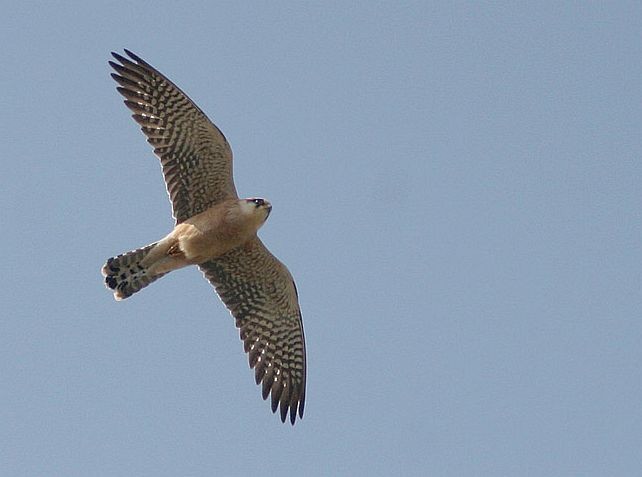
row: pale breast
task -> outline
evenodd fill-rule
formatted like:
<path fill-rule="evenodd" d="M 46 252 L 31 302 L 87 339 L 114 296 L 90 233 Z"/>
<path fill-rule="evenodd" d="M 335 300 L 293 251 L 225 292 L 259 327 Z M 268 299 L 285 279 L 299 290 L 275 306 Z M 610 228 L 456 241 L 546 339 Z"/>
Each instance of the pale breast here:
<path fill-rule="evenodd" d="M 179 244 L 180 250 L 184 253 L 186 260 L 196 264 L 218 257 L 244 243 L 255 235 L 255 229 L 247 226 L 241 221 L 235 220 L 234 214 L 229 214 L 230 204 L 226 203 L 221 203 L 195 216 L 176 226 L 173 233 Z"/>

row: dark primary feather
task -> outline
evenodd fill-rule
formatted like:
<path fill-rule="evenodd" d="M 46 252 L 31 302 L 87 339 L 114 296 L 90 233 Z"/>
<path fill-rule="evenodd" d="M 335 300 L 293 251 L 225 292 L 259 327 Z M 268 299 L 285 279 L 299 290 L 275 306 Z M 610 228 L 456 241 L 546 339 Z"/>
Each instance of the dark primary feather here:
<path fill-rule="evenodd" d="M 265 400 L 271 393 L 271 406 L 274 413 L 278 408 L 281 419 L 284 423 L 289 411 L 291 424 L 295 423 L 297 413 L 302 418 L 305 403 L 306 359 L 303 325 L 295 285 L 287 268 L 271 254 L 259 239 L 255 238 L 243 246 L 233 250 L 221 257 L 204 263 L 199 266 L 207 279 L 212 283 L 220 297 L 234 317 L 247 353 L 250 367 L 255 369 L 256 384 L 262 383 L 262 395 Z"/>
<path fill-rule="evenodd" d="M 143 60 L 129 51 L 124 50 L 131 60 L 116 53 L 111 53 L 119 63 L 109 62 L 116 72 L 111 75 L 118 84 L 117 90 L 125 99 L 125 104 L 133 113 L 133 117 L 140 126 L 160 160 L 175 219 L 179 223 L 203 211 L 226 198 L 237 197 L 232 175 L 232 152 L 223 134 L 207 117 L 195 103 L 167 78 Z"/>

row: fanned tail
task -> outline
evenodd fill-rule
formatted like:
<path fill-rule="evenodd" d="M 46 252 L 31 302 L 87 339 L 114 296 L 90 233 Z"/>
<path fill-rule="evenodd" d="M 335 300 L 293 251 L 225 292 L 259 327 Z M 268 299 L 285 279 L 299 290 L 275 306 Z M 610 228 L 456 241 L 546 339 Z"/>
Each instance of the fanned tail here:
<path fill-rule="evenodd" d="M 142 262 L 151 250 L 158 244 L 154 243 L 141 248 L 108 259 L 102 269 L 102 273 L 105 278 L 105 283 L 108 288 L 112 289 L 116 300 L 122 300 L 132 295 L 164 275 L 166 273 L 154 274 L 150 273 L 148 268 Z"/>

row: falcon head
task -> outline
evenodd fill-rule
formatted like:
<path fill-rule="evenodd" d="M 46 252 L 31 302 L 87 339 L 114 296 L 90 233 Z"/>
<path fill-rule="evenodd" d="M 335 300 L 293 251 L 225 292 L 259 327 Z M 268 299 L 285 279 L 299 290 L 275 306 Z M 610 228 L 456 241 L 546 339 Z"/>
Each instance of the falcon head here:
<path fill-rule="evenodd" d="M 241 200 L 241 209 L 243 214 L 251 216 L 256 218 L 261 224 L 267 220 L 272 208 L 271 204 L 267 200 L 260 198 L 249 198 Z"/>

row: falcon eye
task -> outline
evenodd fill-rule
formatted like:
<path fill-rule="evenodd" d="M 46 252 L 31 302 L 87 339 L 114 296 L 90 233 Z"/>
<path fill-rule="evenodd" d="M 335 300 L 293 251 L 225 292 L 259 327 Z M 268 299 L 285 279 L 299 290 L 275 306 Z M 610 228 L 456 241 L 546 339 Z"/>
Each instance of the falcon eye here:
<path fill-rule="evenodd" d="M 257 198 L 253 200 L 253 203 L 258 207 L 264 205 L 264 200 L 259 198 Z"/>

